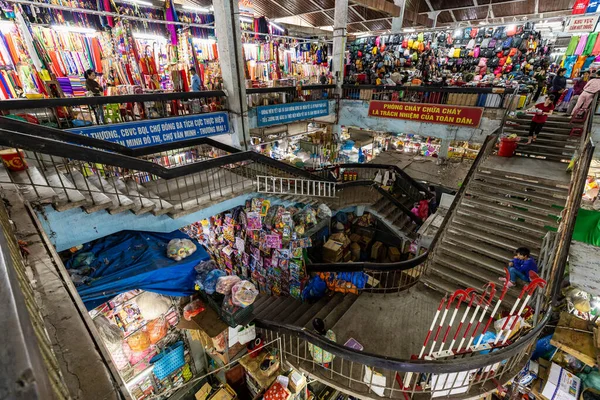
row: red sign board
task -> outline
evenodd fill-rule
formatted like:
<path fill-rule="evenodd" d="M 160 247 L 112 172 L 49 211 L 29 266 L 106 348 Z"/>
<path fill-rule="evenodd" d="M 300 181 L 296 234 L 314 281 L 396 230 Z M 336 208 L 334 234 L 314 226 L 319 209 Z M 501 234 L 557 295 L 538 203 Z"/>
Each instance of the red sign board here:
<path fill-rule="evenodd" d="M 446 105 L 414 103 L 383 101 L 371 101 L 369 105 L 369 110 L 368 115 L 374 117 L 389 118 L 424 122 L 459 126 L 478 127 L 482 118 L 483 108 L 477 107 L 452 106 Z"/>
<path fill-rule="evenodd" d="M 589 3 L 589 0 L 576 0 L 573 6 L 572 13 L 573 15 L 584 14 L 585 14 L 586 11 Z"/>

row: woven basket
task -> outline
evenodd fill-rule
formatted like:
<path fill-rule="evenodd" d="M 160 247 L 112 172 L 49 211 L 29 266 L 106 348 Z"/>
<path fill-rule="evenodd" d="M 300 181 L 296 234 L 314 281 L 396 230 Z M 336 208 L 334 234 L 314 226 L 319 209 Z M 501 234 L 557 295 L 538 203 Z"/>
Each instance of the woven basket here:
<path fill-rule="evenodd" d="M 181 340 L 166 348 L 163 352 L 162 352 L 153 357 L 149 363 L 154 365 L 153 372 L 158 379 L 162 380 L 180 368 L 184 366 L 185 362 L 184 355 L 184 344 Z"/>

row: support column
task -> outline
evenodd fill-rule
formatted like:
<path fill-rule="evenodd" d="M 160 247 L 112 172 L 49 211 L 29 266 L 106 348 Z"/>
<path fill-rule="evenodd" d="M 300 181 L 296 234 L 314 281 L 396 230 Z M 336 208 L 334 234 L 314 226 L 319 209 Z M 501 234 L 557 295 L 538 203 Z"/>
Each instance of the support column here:
<path fill-rule="evenodd" d="M 406 0 L 394 0 L 395 5 L 400 7 L 401 8 L 401 12 L 399 17 L 396 17 L 392 18 L 392 27 L 391 29 L 392 33 L 399 33 L 401 30 L 403 26 L 403 22 L 405 10 Z"/>
<path fill-rule="evenodd" d="M 442 161 L 448 159 L 448 155 L 449 149 L 451 143 L 451 139 L 447 137 L 446 138 L 442 138 L 438 155 L 438 160 Z"/>
<path fill-rule="evenodd" d="M 344 74 L 346 42 L 347 34 L 348 4 L 348 0 L 336 0 L 335 3 L 334 20 L 333 43 L 332 71 L 337 87 L 336 92 L 341 99 L 342 94 L 342 89 Z M 333 133 L 339 136 L 340 132 L 340 126 L 336 117 L 336 122 L 333 126 Z"/>
<path fill-rule="evenodd" d="M 246 150 L 250 142 L 247 98 L 246 93 L 242 51 L 240 22 L 239 17 L 239 6 L 237 0 L 214 0 L 213 3 L 218 51 L 220 64 L 223 80 L 224 89 L 227 94 L 230 122 L 232 133 L 232 143 Z"/>

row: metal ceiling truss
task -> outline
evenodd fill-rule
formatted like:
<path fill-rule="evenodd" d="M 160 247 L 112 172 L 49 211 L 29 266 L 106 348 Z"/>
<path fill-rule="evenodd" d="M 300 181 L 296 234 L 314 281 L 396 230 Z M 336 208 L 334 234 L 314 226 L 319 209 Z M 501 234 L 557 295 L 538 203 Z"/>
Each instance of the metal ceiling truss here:
<path fill-rule="evenodd" d="M 492 3 L 492 2 L 484 4 L 478 4 L 477 0 L 473 0 L 475 5 L 468 6 L 464 6 L 445 8 L 436 10 L 432 8 L 429 0 L 426 0 L 426 2 L 430 8 L 430 11 L 450 11 L 453 15 L 452 11 L 464 10 L 468 9 L 472 9 L 476 7 L 480 7 L 499 6 L 512 3 L 526 2 L 530 0 L 508 0 L 496 2 Z M 427 11 L 418 14 L 427 14 Z"/>

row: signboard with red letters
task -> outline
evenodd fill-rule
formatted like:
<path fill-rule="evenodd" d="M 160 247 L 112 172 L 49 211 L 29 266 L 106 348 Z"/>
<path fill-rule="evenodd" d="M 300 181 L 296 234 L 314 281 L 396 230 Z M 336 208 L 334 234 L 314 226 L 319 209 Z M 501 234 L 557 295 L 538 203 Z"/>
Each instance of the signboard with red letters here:
<path fill-rule="evenodd" d="M 475 107 L 456 106 L 432 104 L 413 103 L 386 101 L 371 101 L 369 105 L 369 110 L 368 115 L 372 117 L 376 117 L 398 119 L 432 123 L 472 127 L 478 127 L 482 118 L 483 108 Z"/>
<path fill-rule="evenodd" d="M 565 28 L 565 33 L 572 33 L 593 32 L 599 19 L 599 15 L 583 15 L 581 16 L 571 17 Z"/>

